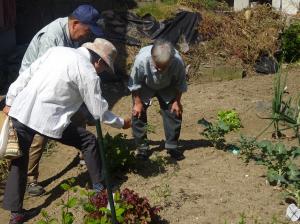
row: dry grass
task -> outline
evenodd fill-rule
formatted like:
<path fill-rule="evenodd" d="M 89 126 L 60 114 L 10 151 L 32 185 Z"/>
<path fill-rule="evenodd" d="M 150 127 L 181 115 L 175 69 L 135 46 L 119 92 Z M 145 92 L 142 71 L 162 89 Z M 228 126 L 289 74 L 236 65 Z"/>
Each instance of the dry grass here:
<path fill-rule="evenodd" d="M 280 48 L 280 34 L 285 26 L 286 18 L 270 7 L 266 5 L 259 5 L 254 8 L 248 9 L 237 13 L 229 11 L 227 6 L 223 3 L 213 4 L 208 4 L 209 0 L 179 0 L 176 6 L 165 6 L 173 9 L 162 15 L 164 16 L 174 14 L 178 8 L 187 7 L 187 10 L 198 12 L 203 16 L 198 29 L 201 37 L 201 42 L 190 47 L 190 51 L 182 56 L 187 64 L 191 64 L 190 74 L 192 74 L 192 78 L 199 78 L 201 75 L 201 68 L 209 64 L 213 66 L 223 65 L 236 66 L 242 67 L 248 74 L 254 74 L 253 66 L 256 60 L 262 52 L 272 55 Z M 126 53 L 120 56 L 125 58 L 121 61 L 126 61 L 126 65 L 121 66 L 129 71 L 139 48 L 126 46 Z M 213 6 L 215 10 L 207 10 L 207 5 Z M 155 8 L 161 10 L 158 3 Z M 146 41 L 143 46 L 147 44 Z"/>
<path fill-rule="evenodd" d="M 226 64 L 230 62 L 241 64 L 248 74 L 253 72 L 253 64 L 262 52 L 272 55 L 280 48 L 280 34 L 285 26 L 285 18 L 280 14 L 267 5 L 258 5 L 257 7 L 242 11 L 237 13 L 228 11 L 224 12 L 208 10 L 192 5 L 196 8 L 199 8 L 199 11 L 203 19 L 200 24 L 199 31 L 202 42 L 192 47 L 188 55 L 184 56 L 187 62 L 193 66 L 193 72 L 196 77 L 199 69 L 199 64 L 209 61 L 218 60 L 220 58 L 225 61 Z M 179 2 L 194 2 L 193 0 L 182 0 Z"/>

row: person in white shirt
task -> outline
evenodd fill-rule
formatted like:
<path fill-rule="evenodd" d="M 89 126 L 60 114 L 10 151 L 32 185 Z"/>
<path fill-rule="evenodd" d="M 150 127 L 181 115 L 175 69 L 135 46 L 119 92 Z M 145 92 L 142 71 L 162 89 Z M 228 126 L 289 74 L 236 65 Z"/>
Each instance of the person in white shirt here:
<path fill-rule="evenodd" d="M 28 68 L 33 62 L 44 54 L 50 47 L 61 46 L 74 48 L 78 48 L 80 43 L 86 42 L 91 33 L 97 37 L 103 37 L 104 35 L 102 28 L 98 26 L 97 21 L 102 18 L 99 12 L 91 5 L 84 4 L 77 7 L 70 16 L 61 18 L 55 20 L 38 31 L 31 41 L 22 60 L 21 67 L 18 74 L 20 74 Z M 29 152 L 29 160 L 26 191 L 29 196 L 39 196 L 45 192 L 44 188 L 38 183 L 39 171 L 39 163 L 43 152 L 48 139 L 36 133 Z M 73 116 L 72 121 L 78 125 L 85 126 L 86 122 L 86 116 L 84 116 L 85 106 L 82 106 L 78 112 Z M 81 153 L 79 158 L 82 159 Z"/>
<path fill-rule="evenodd" d="M 73 114 L 78 110 L 82 103 L 85 103 L 89 111 L 95 119 L 99 119 L 104 123 L 117 128 L 128 128 L 132 125 L 129 118 L 125 120 L 108 111 L 108 106 L 107 102 L 101 95 L 99 74 L 105 70 L 109 70 L 113 72 L 113 63 L 116 57 L 117 52 L 115 47 L 108 41 L 97 37 L 93 43 L 89 42 L 84 44 L 80 48 L 76 49 L 65 47 L 54 47 L 49 49 L 43 56 L 38 59 L 26 70 L 17 79 L 9 88 L 6 99 L 6 106 L 3 111 L 11 117 L 14 127 L 17 132 L 20 148 L 23 155 L 19 158 L 12 160 L 4 194 L 3 205 L 4 209 L 11 210 L 11 219 L 10 223 L 23 223 L 27 218 L 27 213 L 23 209 L 23 200 L 26 187 L 28 158 L 29 149 L 35 134 L 40 134 L 49 138 L 54 139 L 64 144 L 72 146 L 82 151 L 92 181 L 93 187 L 97 192 L 103 190 L 101 171 L 101 162 L 96 139 L 93 134 L 81 127 L 75 126 L 70 120 Z"/>

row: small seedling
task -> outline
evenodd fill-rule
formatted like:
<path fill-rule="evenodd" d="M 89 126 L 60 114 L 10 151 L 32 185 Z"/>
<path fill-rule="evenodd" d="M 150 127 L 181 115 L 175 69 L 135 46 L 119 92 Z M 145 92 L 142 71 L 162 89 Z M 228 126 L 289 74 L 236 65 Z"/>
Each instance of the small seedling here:
<path fill-rule="evenodd" d="M 197 122 L 205 128 L 201 134 L 207 138 L 214 146 L 215 147 L 219 149 L 224 149 L 225 147 L 225 135 L 230 132 L 236 130 L 238 130 L 241 126 L 240 118 L 239 118 L 237 113 L 233 110 L 229 110 L 225 111 L 220 111 L 218 114 L 218 119 L 216 123 L 212 123 L 203 118 Z"/>
<path fill-rule="evenodd" d="M 248 163 L 251 159 L 255 159 L 255 150 L 257 150 L 257 143 L 255 139 L 256 138 L 249 138 L 245 136 L 241 135 L 240 137 L 239 144 L 240 142 L 240 147 L 239 147 L 241 155 L 245 158 L 245 162 Z"/>

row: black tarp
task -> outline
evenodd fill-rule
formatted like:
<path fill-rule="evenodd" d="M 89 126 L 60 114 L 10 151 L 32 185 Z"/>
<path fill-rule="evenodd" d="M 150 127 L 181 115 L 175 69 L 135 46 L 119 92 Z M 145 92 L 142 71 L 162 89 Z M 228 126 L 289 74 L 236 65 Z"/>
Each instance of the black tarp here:
<path fill-rule="evenodd" d="M 102 13 L 104 20 L 105 31 L 108 39 L 122 42 L 131 45 L 141 46 L 141 42 L 137 36 L 147 37 L 151 40 L 159 39 L 165 39 L 171 42 L 175 45 L 182 37 L 189 44 L 194 42 L 198 40 L 198 27 L 201 20 L 201 15 L 197 13 L 182 11 L 176 14 L 176 16 L 167 20 L 160 22 L 156 20 L 149 14 L 144 15 L 146 16 L 140 17 L 130 12 L 122 13 L 115 13 L 112 11 L 107 11 Z"/>

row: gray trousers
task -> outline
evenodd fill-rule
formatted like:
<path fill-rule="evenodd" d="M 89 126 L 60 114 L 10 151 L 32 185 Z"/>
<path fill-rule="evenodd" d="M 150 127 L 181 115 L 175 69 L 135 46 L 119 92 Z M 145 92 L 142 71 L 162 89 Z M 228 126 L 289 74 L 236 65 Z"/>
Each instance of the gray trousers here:
<path fill-rule="evenodd" d="M 166 141 L 165 142 L 165 148 L 168 149 L 177 149 L 178 145 L 178 140 L 180 135 L 182 120 L 182 116 L 178 117 L 177 117 L 175 112 L 173 113 L 170 112 L 173 101 L 166 103 L 163 100 L 160 96 L 156 95 L 160 105 L 160 111 L 163 118 L 163 123 Z M 146 128 L 147 122 L 147 110 L 149 106 L 144 104 L 143 105 L 143 110 L 141 115 L 140 118 L 136 117 L 137 116 L 132 116 L 132 129 L 134 138 L 137 145 L 147 144 L 147 132 Z"/>
<path fill-rule="evenodd" d="M 4 195 L 3 204 L 3 208 L 7 210 L 14 211 L 20 211 L 23 206 L 23 201 L 26 188 L 27 178 L 27 172 L 29 156 L 29 149 L 32 142 L 34 136 L 37 132 L 21 123 L 15 119 L 12 118 L 13 125 L 17 132 L 19 142 L 20 150 L 22 151 L 23 155 L 19 158 L 12 160 L 6 185 Z M 72 146 L 82 151 L 93 185 L 94 184 L 102 182 L 101 171 L 101 166 L 100 153 L 97 146 L 97 141 L 94 135 L 83 128 L 75 126 L 71 123 L 64 131 L 61 139 L 54 139 L 63 144 L 67 145 Z"/>

